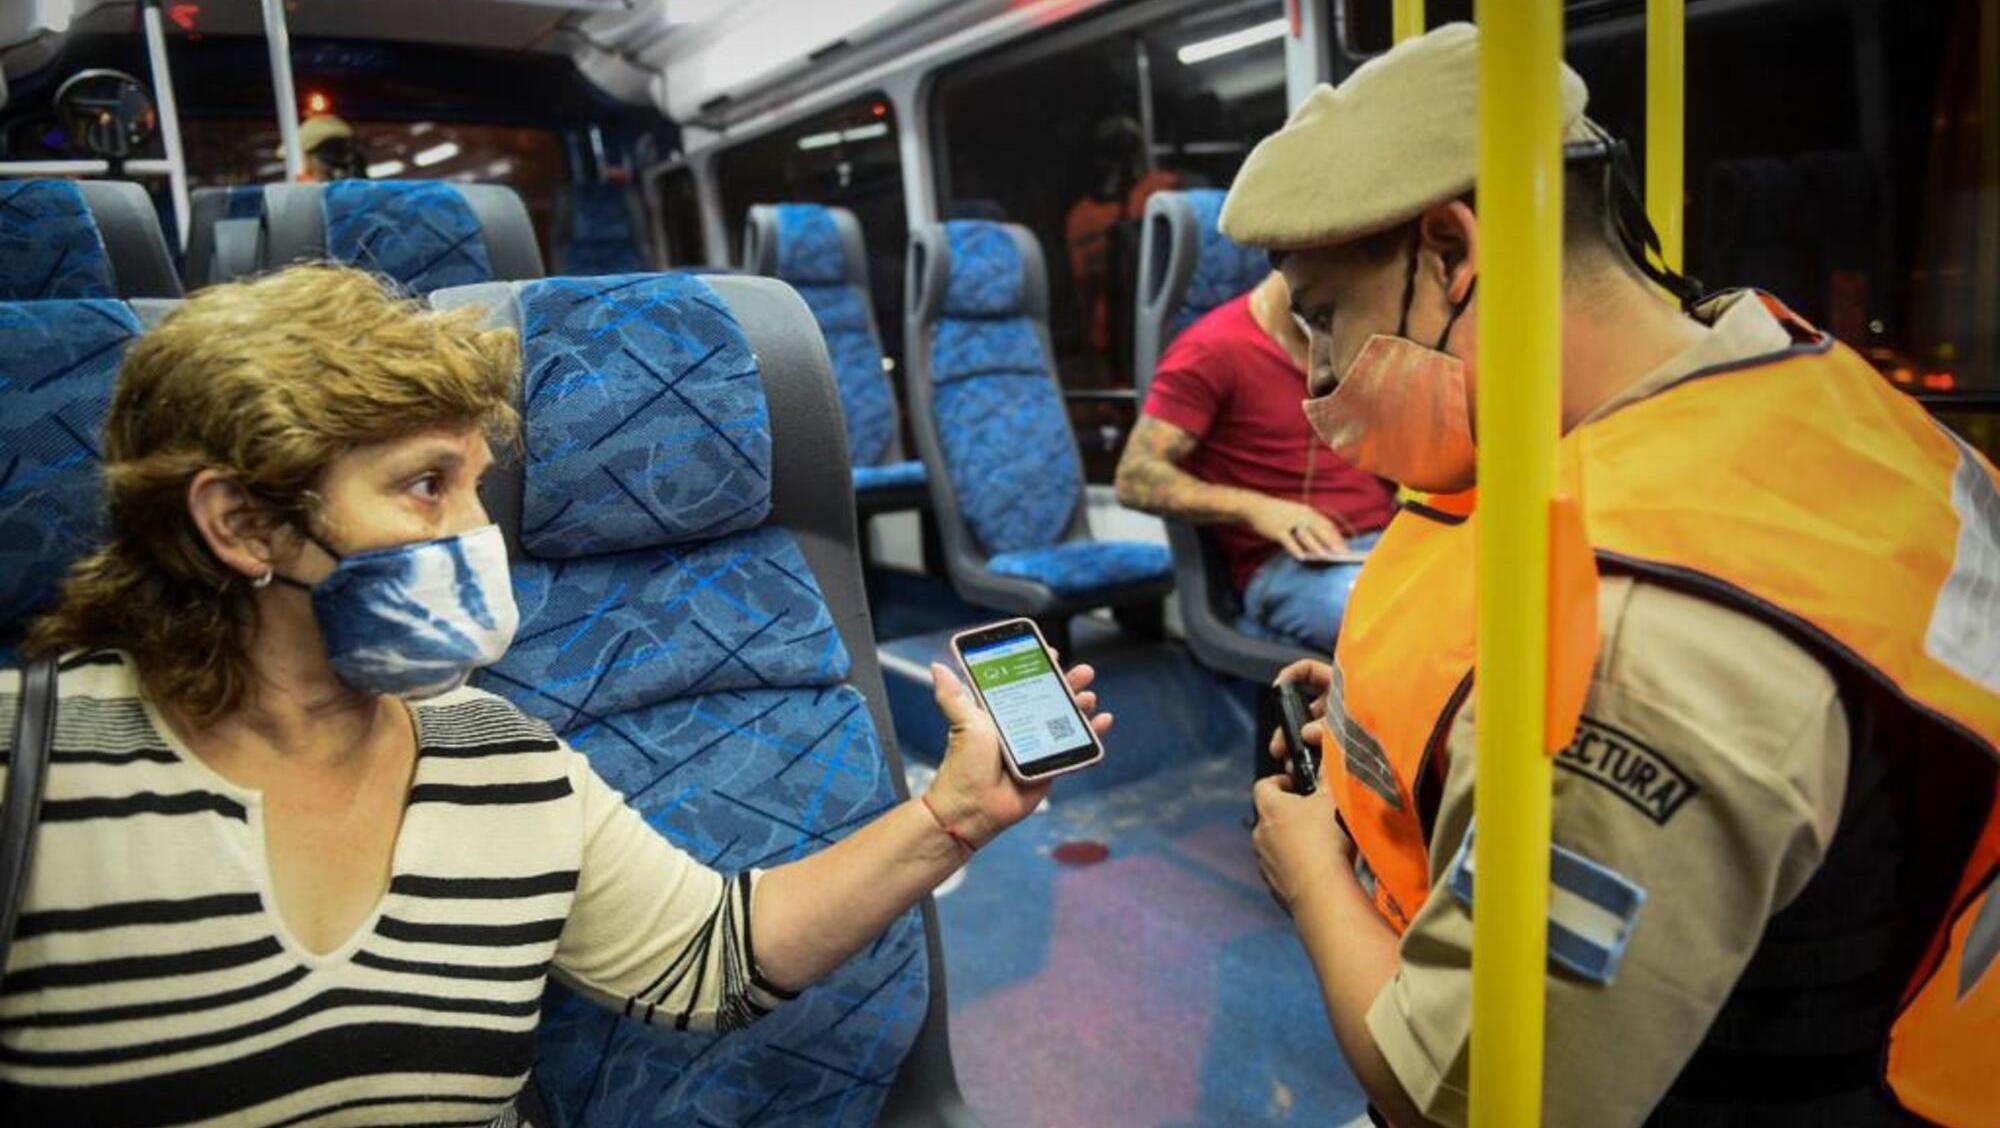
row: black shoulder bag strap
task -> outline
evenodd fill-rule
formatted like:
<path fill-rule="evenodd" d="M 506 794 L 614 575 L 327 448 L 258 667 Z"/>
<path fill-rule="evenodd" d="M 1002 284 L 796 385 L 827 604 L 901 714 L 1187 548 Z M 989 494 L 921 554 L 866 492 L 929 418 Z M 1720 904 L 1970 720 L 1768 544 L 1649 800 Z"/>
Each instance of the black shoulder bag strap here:
<path fill-rule="evenodd" d="M 0 977 L 4 977 L 8 952 L 20 912 L 31 867 L 34 832 L 38 820 L 54 736 L 57 701 L 57 662 L 52 656 L 31 662 L 24 668 L 12 750 L 8 765 L 4 802 L 0 807 Z"/>

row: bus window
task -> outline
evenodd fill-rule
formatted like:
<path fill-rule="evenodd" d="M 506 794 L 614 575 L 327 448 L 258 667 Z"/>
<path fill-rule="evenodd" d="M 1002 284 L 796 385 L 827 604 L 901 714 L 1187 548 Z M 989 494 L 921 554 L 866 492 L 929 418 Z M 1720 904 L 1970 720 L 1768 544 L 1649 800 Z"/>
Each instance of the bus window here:
<path fill-rule="evenodd" d="M 709 258 L 696 183 L 692 170 L 684 166 L 668 171 L 662 175 L 658 189 L 662 223 L 667 243 L 667 262 L 672 266 L 708 265 Z"/>
<path fill-rule="evenodd" d="M 2000 190 L 1980 161 L 2000 149 L 2000 106 L 1981 112 L 1981 75 L 2000 67 L 2000 60 L 1980 59 L 1981 15 L 1994 19 L 1994 5 L 1962 0 L 1894 7 L 1789 0 L 1751 5 L 1688 5 L 1685 266 L 1709 288 L 1759 286 L 1869 358 L 1885 375 L 1938 410 L 1941 418 L 1993 455 L 2000 398 L 2000 224 L 1979 214 L 1983 199 Z M 1591 86 L 1591 115 L 1631 143 L 1636 166 L 1644 168 L 1644 0 L 1569 0 L 1566 56 Z M 1342 6 L 1345 66 L 1388 46 L 1389 0 L 1334 0 Z M 1472 18 L 1472 0 L 1430 0 L 1431 22 Z"/>
<path fill-rule="evenodd" d="M 989 218 L 1023 224 L 1039 237 L 1048 258 L 1055 359 L 1091 481 L 1109 482 L 1122 441 L 1136 416 L 1130 362 L 1138 229 L 1148 196 L 1164 188 L 1227 187 L 1252 144 L 1284 121 L 1284 9 L 1279 0 L 1240 0 L 1229 3 L 1122 11 L 970 62 L 944 77 L 936 100 L 943 218 Z M 1063 105 L 1061 115 L 1023 115 L 1021 105 Z"/>
<path fill-rule="evenodd" d="M 723 151 L 717 162 L 717 179 L 734 262 L 740 262 L 748 210 L 752 204 L 807 202 L 843 207 L 853 212 L 862 228 L 867 246 L 870 289 L 885 355 L 898 364 L 902 355 L 902 318 L 903 268 L 907 239 L 907 220 L 895 115 L 886 95 L 869 94 Z"/>
<path fill-rule="evenodd" d="M 444 122 L 382 122 L 350 119 L 364 172 L 371 179 L 435 179 L 508 185 L 520 195 L 534 223 L 545 262 L 551 261 L 549 241 L 557 190 L 569 182 L 563 142 L 556 132 L 538 128 Z M 276 123 L 268 119 L 201 118 L 184 121 L 183 128 L 191 184 L 195 187 L 284 182 L 285 170 Z"/>

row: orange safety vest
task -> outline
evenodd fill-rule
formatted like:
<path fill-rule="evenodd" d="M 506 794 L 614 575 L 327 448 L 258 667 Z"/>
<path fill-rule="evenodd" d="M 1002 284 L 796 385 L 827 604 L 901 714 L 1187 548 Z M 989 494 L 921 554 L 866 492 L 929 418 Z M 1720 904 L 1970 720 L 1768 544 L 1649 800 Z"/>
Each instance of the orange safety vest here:
<path fill-rule="evenodd" d="M 1802 340 L 1788 351 L 1693 374 L 1663 392 L 1570 432 L 1559 445 L 1557 481 L 1574 484 L 1567 553 L 1560 505 L 1552 586 L 1550 749 L 1569 743 L 1597 655 L 1596 564 L 1716 600 L 1765 621 L 1834 664 L 1845 664 L 1973 752 L 1992 792 L 1984 823 L 1892 1030 L 1884 1064 L 1891 1088 L 1906 1109 L 1950 1125 L 2000 1123 L 2000 896 L 2000 500 L 1995 468 L 1857 357 L 1766 299 Z M 1337 648 L 1330 720 L 1343 755 L 1327 757 L 1326 773 L 1368 873 L 1378 911 L 1401 934 L 1429 895 L 1429 825 L 1446 770 L 1446 735 L 1472 684 L 1475 652 L 1475 498 L 1470 492 L 1405 507 L 1374 550 L 1350 597 Z"/>

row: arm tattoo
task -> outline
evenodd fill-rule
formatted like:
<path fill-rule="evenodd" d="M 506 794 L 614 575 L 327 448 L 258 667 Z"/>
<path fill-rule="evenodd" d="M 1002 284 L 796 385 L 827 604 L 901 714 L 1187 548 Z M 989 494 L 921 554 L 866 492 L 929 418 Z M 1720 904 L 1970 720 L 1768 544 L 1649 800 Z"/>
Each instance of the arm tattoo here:
<path fill-rule="evenodd" d="M 1199 442 L 1190 433 L 1153 417 L 1142 415 L 1131 433 L 1117 470 L 1116 489 L 1120 502 L 1135 509 L 1196 524 L 1222 524 L 1243 521 L 1251 506 L 1264 498 L 1253 491 L 1208 483 L 1184 471 L 1178 464 L 1194 452 Z"/>

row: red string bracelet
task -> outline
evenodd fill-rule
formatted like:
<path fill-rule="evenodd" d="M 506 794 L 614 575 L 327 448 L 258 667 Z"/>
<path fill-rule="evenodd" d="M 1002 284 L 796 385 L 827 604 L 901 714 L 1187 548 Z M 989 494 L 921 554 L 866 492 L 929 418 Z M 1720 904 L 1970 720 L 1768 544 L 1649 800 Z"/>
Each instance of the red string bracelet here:
<path fill-rule="evenodd" d="M 944 821 L 930 801 L 927 794 L 922 794 L 918 798 L 942 831 L 970 854 L 977 852 L 978 846 L 957 829 Z"/>

